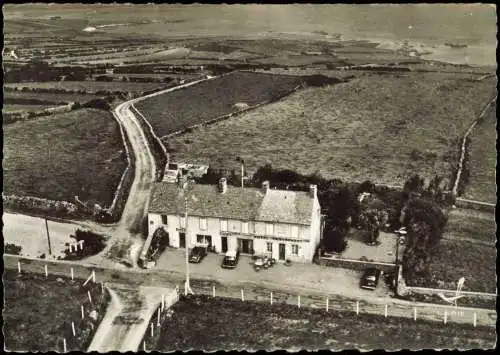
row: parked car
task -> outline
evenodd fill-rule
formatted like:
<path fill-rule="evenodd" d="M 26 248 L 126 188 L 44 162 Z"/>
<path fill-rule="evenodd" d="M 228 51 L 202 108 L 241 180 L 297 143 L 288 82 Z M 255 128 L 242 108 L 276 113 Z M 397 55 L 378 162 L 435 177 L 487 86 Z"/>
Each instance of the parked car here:
<path fill-rule="evenodd" d="M 379 279 L 381 275 L 381 270 L 374 268 L 367 268 L 364 272 L 361 278 L 360 285 L 360 287 L 364 289 L 375 290 L 378 284 Z"/>
<path fill-rule="evenodd" d="M 227 268 L 231 269 L 236 268 L 237 264 L 239 260 L 240 252 L 239 250 L 231 250 L 227 252 L 226 253 L 222 262 L 222 268 Z"/>
<path fill-rule="evenodd" d="M 200 246 L 195 246 L 191 251 L 189 257 L 189 262 L 194 263 L 200 263 L 206 255 L 207 254 L 207 250 L 206 247 Z"/>

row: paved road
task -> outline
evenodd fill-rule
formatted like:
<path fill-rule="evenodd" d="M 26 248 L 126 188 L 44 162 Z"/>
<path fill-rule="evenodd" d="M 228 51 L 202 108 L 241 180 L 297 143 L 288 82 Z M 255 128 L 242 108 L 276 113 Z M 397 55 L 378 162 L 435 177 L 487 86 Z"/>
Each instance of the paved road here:
<path fill-rule="evenodd" d="M 241 288 L 258 294 L 254 299 L 266 299 L 271 291 L 288 295 L 287 302 L 295 304 L 297 296 L 301 294 L 303 305 L 309 303 L 316 307 L 323 307 L 327 296 L 330 300 L 330 309 L 355 310 L 356 298 L 346 297 L 340 293 L 335 293 L 335 286 L 328 290 L 315 287 L 305 286 L 294 283 L 292 278 L 281 282 L 265 280 L 259 281 L 240 281 L 238 277 L 219 274 L 215 276 L 193 270 L 192 275 L 194 292 L 206 293 L 211 291 L 211 286 L 216 284 L 216 291 L 218 296 L 238 297 Z M 17 261 L 21 260 L 21 272 L 44 273 L 44 267 L 47 263 L 49 274 L 70 276 L 70 268 L 73 268 L 75 278 L 86 279 L 94 269 L 96 273 L 96 282 L 114 283 L 126 285 L 132 289 L 146 286 L 168 288 L 182 287 L 185 277 L 183 269 L 157 270 L 103 268 L 63 261 L 47 261 L 36 259 L 29 260 L 15 256 L 4 255 L 4 266 L 8 269 L 17 269 Z M 389 308 L 388 315 L 393 316 L 414 318 L 414 308 L 417 308 L 418 319 L 432 320 L 443 323 L 444 311 L 448 312 L 448 322 L 472 324 L 474 312 L 478 325 L 496 326 L 497 315 L 495 310 L 461 307 L 456 310 L 449 306 L 405 301 L 397 299 L 363 295 L 359 297 L 361 313 L 384 314 L 384 307 L 386 303 Z M 290 269 L 290 274 L 297 275 L 297 280 L 302 278 L 299 273 L 299 269 Z M 233 270 L 233 274 L 237 275 L 237 270 Z"/>

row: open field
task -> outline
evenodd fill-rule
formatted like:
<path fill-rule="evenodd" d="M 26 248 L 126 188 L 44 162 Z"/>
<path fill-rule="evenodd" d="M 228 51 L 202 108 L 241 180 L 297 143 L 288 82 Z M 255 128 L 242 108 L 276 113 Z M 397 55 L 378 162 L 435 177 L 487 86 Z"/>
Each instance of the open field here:
<path fill-rule="evenodd" d="M 434 280 L 433 285 L 423 285 L 429 287 L 439 287 L 438 280 L 447 283 L 446 287 L 441 288 L 455 289 L 457 280 L 461 277 L 465 277 L 464 290 L 495 293 L 496 287 L 496 226 L 494 214 L 475 210 L 453 209 L 449 215 L 449 219 L 442 239 L 439 246 L 434 255 L 431 266 L 431 273 Z"/>
<path fill-rule="evenodd" d="M 455 240 L 442 240 L 434 256 L 430 267 L 432 276 L 436 280 L 440 280 L 448 284 L 448 289 L 456 288 L 456 283 L 461 277 L 465 277 L 465 283 L 463 289 L 470 291 L 496 293 L 496 261 L 497 255 L 495 246 L 475 243 L 470 241 Z M 436 282 L 431 285 L 422 285 L 426 287 L 436 287 L 440 285 Z"/>
<path fill-rule="evenodd" d="M 162 334 L 155 349 L 160 352 L 177 351 L 192 349 L 209 351 L 220 350 L 271 350 L 275 349 L 302 350 L 330 349 L 334 350 L 351 349 L 383 349 L 387 350 L 432 348 L 445 349 L 494 348 L 495 332 L 493 328 L 479 327 L 474 328 L 470 325 L 447 324 L 443 327 L 436 327 L 436 323 L 407 319 L 361 314 L 357 316 L 352 312 L 341 312 L 310 309 L 278 304 L 272 305 L 219 298 L 215 299 L 205 296 L 192 296 L 187 298 L 183 298 L 171 308 L 174 315 L 161 325 Z"/>
<path fill-rule="evenodd" d="M 466 187 L 464 197 L 471 199 L 485 202 L 496 203 L 496 166 L 497 162 L 496 149 L 496 104 L 492 106 L 482 122 L 477 124 L 470 137 L 469 152 L 467 167 L 469 171 L 469 178 Z"/>
<path fill-rule="evenodd" d="M 41 275 L 19 274 L 15 271 L 4 271 L 3 278 L 5 307 L 3 311 L 5 350 L 20 352 L 46 352 L 50 351 L 63 352 L 63 341 L 65 337 L 68 351 L 86 351 L 99 322 L 104 313 L 109 297 L 106 293 L 102 293 L 100 285 L 92 283 L 84 287 L 80 285 L 85 281 L 79 280 L 72 281 L 69 279 L 51 276 L 47 278 Z M 71 321 L 75 323 L 76 336 L 72 335 Z M 81 305 L 84 305 L 85 318 L 81 320 Z M 88 301 L 87 290 L 91 292 L 92 304 Z"/>
<path fill-rule="evenodd" d="M 43 117 L 33 121 L 17 122 L 4 126 L 4 193 L 20 196 L 32 196 L 56 200 L 74 201 L 77 195 L 81 201 L 92 200 L 104 207 L 109 206 L 127 163 L 122 139 L 118 123 L 114 120 L 109 112 L 93 109 L 82 109 L 66 113 Z"/>
<path fill-rule="evenodd" d="M 71 102 L 75 102 L 84 103 L 103 96 L 89 94 L 71 93 L 61 93 L 39 92 L 28 92 L 9 90 L 4 90 L 4 104 L 18 104 L 25 105 L 33 103 L 38 104 L 43 103 L 43 105 L 52 105 L 65 104 Z"/>
<path fill-rule="evenodd" d="M 224 165 L 234 169 L 234 157 L 239 156 L 243 158 L 249 171 L 270 162 L 273 167 L 291 169 L 304 174 L 318 172 L 328 178 L 338 178 L 348 181 L 363 181 L 369 179 L 375 182 L 401 186 L 409 174 L 418 173 L 424 176 L 441 175 L 449 179 L 458 158 L 458 143 L 460 138 L 493 95 L 495 88 L 493 81 L 471 81 L 454 74 L 426 73 L 408 73 L 404 75 L 365 73 L 349 82 L 321 88 L 307 88 L 275 103 L 267 105 L 235 118 L 215 124 L 169 140 L 176 159 Z"/>
<path fill-rule="evenodd" d="M 42 110 L 52 107 L 57 106 L 55 105 L 31 105 L 11 104 L 4 104 L 2 110 L 3 113 L 25 112 L 39 111 Z"/>
<path fill-rule="evenodd" d="M 450 211 L 448 215 L 448 220 L 443 238 L 452 240 L 463 239 L 469 239 L 480 242 L 494 244 L 496 240 L 496 226 L 494 213 L 485 212 L 477 210 L 457 208 Z"/>
<path fill-rule="evenodd" d="M 54 82 L 39 82 L 29 83 L 25 82 L 21 83 L 9 83 L 5 84 L 5 87 L 10 88 L 15 88 L 19 90 L 23 88 L 34 89 L 42 89 L 49 90 L 51 89 L 73 91 L 83 91 L 92 94 L 100 91 L 117 92 L 135 92 L 142 93 L 142 92 L 161 88 L 165 86 L 164 84 L 151 82 L 150 83 L 126 82 L 119 82 L 83 81 L 58 81 Z"/>
<path fill-rule="evenodd" d="M 242 103 L 251 106 L 268 101 L 275 97 L 286 94 L 302 82 L 300 78 L 243 72 L 235 72 L 225 76 L 197 84 L 178 90 L 144 100 L 134 105 L 146 117 L 158 136 L 163 136 L 195 124 L 201 123 L 239 110 L 234 104 Z"/>

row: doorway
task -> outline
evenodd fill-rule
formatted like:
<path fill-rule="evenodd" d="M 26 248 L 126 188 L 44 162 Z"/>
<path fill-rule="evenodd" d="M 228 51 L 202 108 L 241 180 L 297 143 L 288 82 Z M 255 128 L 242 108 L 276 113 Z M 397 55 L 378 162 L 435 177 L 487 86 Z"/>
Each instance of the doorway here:
<path fill-rule="evenodd" d="M 221 237 L 221 243 L 222 253 L 226 253 L 228 249 L 228 241 L 227 237 Z"/>
<path fill-rule="evenodd" d="M 243 239 L 239 238 L 238 241 L 238 245 L 241 252 L 241 253 L 246 254 L 253 254 L 253 240 L 249 239 Z"/>
<path fill-rule="evenodd" d="M 181 248 L 185 248 L 186 244 L 186 240 L 185 233 L 179 233 L 179 247 Z"/>
<path fill-rule="evenodd" d="M 279 260 L 285 260 L 285 254 L 286 254 L 285 252 L 286 248 L 285 250 L 285 245 L 284 243 L 280 243 L 279 246 Z"/>

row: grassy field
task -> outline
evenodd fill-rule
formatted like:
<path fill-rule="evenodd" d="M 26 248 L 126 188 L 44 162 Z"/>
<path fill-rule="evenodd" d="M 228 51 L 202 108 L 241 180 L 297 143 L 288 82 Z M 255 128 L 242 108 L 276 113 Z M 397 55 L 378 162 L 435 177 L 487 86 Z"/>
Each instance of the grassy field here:
<path fill-rule="evenodd" d="M 56 106 L 57 105 L 31 105 L 9 104 L 4 104 L 2 110 L 2 112 L 6 113 L 23 112 L 28 112 L 44 110 L 45 109 Z"/>
<path fill-rule="evenodd" d="M 172 132 L 236 111 L 235 104 L 244 103 L 250 106 L 267 101 L 278 95 L 282 95 L 293 89 L 301 82 L 300 78 L 241 72 L 236 72 L 223 77 L 204 82 L 185 88 L 144 100 L 135 105 L 137 109 L 143 113 L 150 123 L 158 136 L 164 136 Z"/>
<path fill-rule="evenodd" d="M 468 166 L 469 172 L 469 180 L 465 192 L 464 197 L 485 202 L 496 203 L 496 165 L 497 161 L 496 152 L 496 105 L 493 105 L 485 117 L 484 121 L 476 126 L 470 138 Z"/>
<path fill-rule="evenodd" d="M 450 213 L 449 218 L 443 238 L 433 258 L 431 266 L 431 272 L 436 282 L 426 287 L 438 287 L 437 279 L 447 283 L 446 288 L 455 288 L 457 280 L 461 277 L 465 277 L 464 289 L 472 291 L 495 293 L 496 287 L 496 226 L 494 214 L 472 210 L 456 209 Z"/>
<path fill-rule="evenodd" d="M 73 91 L 79 91 L 83 90 L 87 93 L 95 93 L 99 91 L 124 92 L 137 92 L 141 93 L 147 91 L 162 88 L 165 84 L 151 82 L 147 83 L 129 82 L 111 82 L 89 81 L 58 81 L 54 82 L 46 82 L 24 83 L 11 83 L 5 84 L 5 87 L 10 88 L 49 89 L 53 89 Z"/>
<path fill-rule="evenodd" d="M 403 75 L 366 73 L 348 82 L 327 87 L 305 89 L 277 102 L 260 108 L 232 119 L 199 129 L 169 141 L 176 159 L 208 163 L 233 164 L 236 156 L 244 158 L 249 171 L 270 162 L 274 167 L 291 169 L 307 174 L 318 172 L 327 177 L 333 177 L 351 181 L 363 181 L 367 179 L 391 185 L 402 185 L 409 174 L 416 173 L 426 176 L 437 174 L 449 178 L 457 160 L 459 139 L 492 96 L 496 85 L 491 81 L 473 81 L 456 74 L 422 73 L 408 73 Z"/>
<path fill-rule="evenodd" d="M 66 113 L 43 117 L 33 121 L 18 122 L 4 126 L 4 193 L 40 197 L 55 200 L 64 200 L 73 202 L 76 195 L 83 201 L 93 200 L 105 207 L 109 206 L 126 165 L 126 155 L 118 124 L 108 112 L 94 109 L 82 109 Z"/>
<path fill-rule="evenodd" d="M 102 96 L 89 94 L 69 93 L 53 93 L 45 92 L 41 93 L 6 90 L 4 92 L 4 104 L 22 104 L 41 103 L 49 105 L 65 104 L 71 102 L 75 102 L 84 103 L 100 97 Z"/>
<path fill-rule="evenodd" d="M 493 328 L 480 327 L 474 328 L 470 325 L 449 324 L 444 327 L 436 327 L 436 323 L 397 318 L 361 314 L 357 316 L 351 312 L 330 312 L 326 314 L 323 310 L 301 309 L 288 305 L 272 305 L 219 298 L 215 299 L 204 296 L 197 296 L 182 299 L 172 307 L 174 315 L 161 325 L 162 333 L 155 350 L 162 352 L 177 351 L 192 349 L 208 351 L 221 350 L 265 350 L 284 349 L 292 351 L 326 349 L 336 350 L 351 349 L 365 350 L 378 349 L 392 350 L 403 349 L 447 349 L 494 348 L 495 332 Z"/>
<path fill-rule="evenodd" d="M 66 339 L 68 351 L 86 351 L 94 333 L 104 313 L 109 297 L 107 293 L 103 294 L 99 285 L 91 283 L 85 287 L 81 286 L 84 281 L 78 280 L 72 281 L 68 279 L 50 276 L 46 279 L 43 275 L 18 274 L 14 271 L 5 271 L 3 275 L 4 291 L 3 329 L 5 340 L 5 350 L 20 352 L 46 352 L 50 351 L 63 352 L 63 339 Z M 71 324 L 72 320 L 75 324 L 76 337 L 72 335 Z M 85 320 L 81 319 L 81 304 L 84 304 Z M 92 310 L 98 312 L 95 321 L 90 316 Z M 89 303 L 87 291 L 90 291 L 93 303 Z"/>
<path fill-rule="evenodd" d="M 496 249 L 494 245 L 489 246 L 468 241 L 454 240 L 442 240 L 438 248 L 435 253 L 430 269 L 432 275 L 435 280 L 440 280 L 446 283 L 448 289 L 454 289 L 459 278 L 465 277 L 464 290 L 480 292 L 496 293 L 496 260 L 497 256 Z M 426 287 L 436 287 L 440 285 L 436 282 L 430 285 L 423 285 Z"/>

